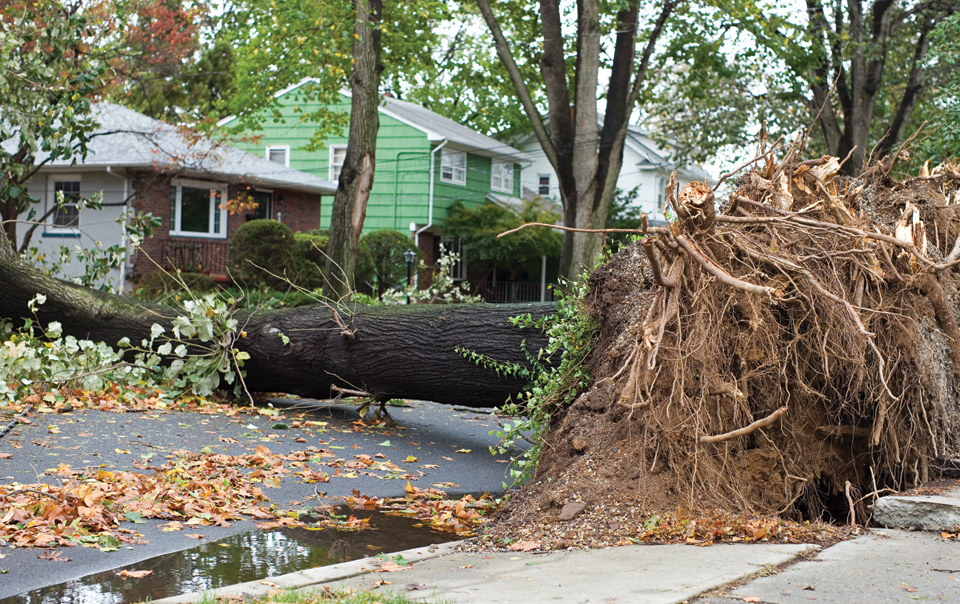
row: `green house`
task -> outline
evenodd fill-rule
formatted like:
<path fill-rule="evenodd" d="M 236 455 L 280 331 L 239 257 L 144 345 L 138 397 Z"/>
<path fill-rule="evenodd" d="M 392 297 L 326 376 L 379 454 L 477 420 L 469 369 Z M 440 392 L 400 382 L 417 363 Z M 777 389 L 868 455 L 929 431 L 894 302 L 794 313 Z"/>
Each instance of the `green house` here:
<path fill-rule="evenodd" d="M 376 172 L 364 224 L 364 232 L 387 229 L 409 232 L 431 264 L 436 257 L 449 209 L 457 200 L 468 206 L 477 206 L 489 201 L 501 203 L 519 203 L 521 169 L 532 161 L 529 155 L 417 105 L 386 96 L 381 104 L 376 156 Z M 301 120 L 301 115 L 315 110 L 319 105 L 306 101 L 298 91 L 314 82 L 309 79 L 278 93 L 280 120 L 268 119 L 260 132 L 248 133 L 259 136 L 257 143 L 237 144 L 240 148 L 295 169 L 337 183 L 348 143 L 346 127 L 341 135 L 325 138 L 323 150 L 304 151 L 315 131 L 315 124 Z M 348 113 L 352 110 L 350 95 L 344 90 L 337 104 L 327 108 Z M 320 209 L 320 228 L 330 228 L 331 203 L 326 200 Z M 228 126 L 235 118 L 226 118 L 219 125 Z"/>

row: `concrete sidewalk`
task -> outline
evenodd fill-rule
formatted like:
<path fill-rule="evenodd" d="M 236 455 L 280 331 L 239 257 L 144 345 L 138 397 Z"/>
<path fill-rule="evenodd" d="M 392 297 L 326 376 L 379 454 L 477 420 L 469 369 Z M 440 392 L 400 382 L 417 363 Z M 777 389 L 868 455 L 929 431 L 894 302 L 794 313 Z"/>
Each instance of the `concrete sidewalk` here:
<path fill-rule="evenodd" d="M 795 560 L 803 553 L 812 554 L 818 548 L 808 545 L 750 545 L 740 544 L 699 547 L 680 545 L 656 546 L 628 546 L 604 549 L 535 553 L 457 552 L 457 543 L 450 543 L 434 547 L 400 552 L 414 567 L 398 572 L 382 572 L 375 558 L 293 573 L 265 581 L 255 581 L 207 592 L 218 595 L 260 595 L 280 587 L 298 587 L 309 591 L 327 585 L 334 589 L 345 586 L 405 591 L 413 599 L 433 601 L 441 598 L 448 602 L 519 603 L 529 604 L 563 602 L 640 602 L 654 604 L 681 603 L 703 593 Z M 158 600 L 155 604 L 181 604 L 201 601 L 202 593 Z"/>

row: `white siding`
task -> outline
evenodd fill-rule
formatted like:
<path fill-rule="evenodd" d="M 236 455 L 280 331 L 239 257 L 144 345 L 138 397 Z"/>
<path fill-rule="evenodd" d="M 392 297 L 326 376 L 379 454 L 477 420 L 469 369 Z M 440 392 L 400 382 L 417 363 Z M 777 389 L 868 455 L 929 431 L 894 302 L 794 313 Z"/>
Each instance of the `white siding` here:
<path fill-rule="evenodd" d="M 121 229 L 117 221 L 123 210 L 124 206 L 107 206 L 99 210 L 88 208 L 82 210 L 79 215 L 79 228 L 66 230 L 52 227 L 52 216 L 35 230 L 29 247 L 36 247 L 50 260 L 58 257 L 60 247 L 65 246 L 72 250 L 77 244 L 89 249 L 98 243 L 104 249 L 121 242 Z M 92 172 L 72 172 L 66 176 L 80 176 L 80 195 L 87 198 L 102 190 L 104 204 L 123 202 L 125 197 L 124 179 L 102 171 Z M 30 196 L 41 201 L 31 206 L 36 210 L 37 218 L 41 217 L 55 202 L 52 192 L 53 182 L 64 179 L 62 175 L 43 173 L 35 176 L 25 184 Z M 58 277 L 69 279 L 83 274 L 83 267 L 74 260 Z M 31 225 L 22 223 L 17 226 L 18 246 L 23 242 L 23 236 Z M 109 277 L 115 287 L 120 285 L 120 269 L 113 269 Z M 129 180 L 125 188 L 127 196 L 133 191 Z M 26 220 L 28 215 L 22 214 L 19 219 Z"/>

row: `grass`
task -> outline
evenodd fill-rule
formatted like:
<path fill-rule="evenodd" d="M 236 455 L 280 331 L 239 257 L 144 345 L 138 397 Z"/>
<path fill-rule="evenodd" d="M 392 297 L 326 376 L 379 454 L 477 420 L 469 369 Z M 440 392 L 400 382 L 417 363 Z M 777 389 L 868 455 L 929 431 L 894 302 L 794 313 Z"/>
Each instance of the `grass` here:
<path fill-rule="evenodd" d="M 323 587 L 309 590 L 278 589 L 267 595 L 254 597 L 251 601 L 248 596 L 213 596 L 205 594 L 200 604 L 286 604 L 422 604 L 423 600 L 412 600 L 402 591 L 356 589 L 352 588 L 331 589 L 328 585 Z M 431 599 L 436 604 L 445 604 L 450 601 L 444 599 Z"/>

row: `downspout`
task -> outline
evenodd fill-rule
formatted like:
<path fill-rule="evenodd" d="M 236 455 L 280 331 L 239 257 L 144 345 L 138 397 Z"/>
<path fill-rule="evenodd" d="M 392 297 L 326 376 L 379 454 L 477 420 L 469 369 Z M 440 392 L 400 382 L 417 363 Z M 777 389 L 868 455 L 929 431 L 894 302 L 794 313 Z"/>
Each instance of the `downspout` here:
<path fill-rule="evenodd" d="M 414 241 L 415 245 L 419 250 L 419 234 L 429 228 L 433 225 L 434 193 L 434 168 L 435 154 L 447 144 L 448 140 L 445 138 L 442 143 L 433 149 L 430 153 L 430 178 L 428 208 L 428 221 L 426 225 L 414 232 Z"/>
<path fill-rule="evenodd" d="M 126 269 L 128 257 L 128 253 L 126 237 L 123 228 L 121 228 L 121 246 L 123 249 L 123 259 L 120 268 L 120 289 L 119 293 L 122 295 L 124 293 L 126 282 Z M 124 212 L 126 212 L 127 204 L 129 200 L 128 191 L 129 179 L 125 176 L 121 176 L 113 171 L 111 166 L 106 166 L 106 172 L 112 176 L 123 179 L 123 188 Z"/>

